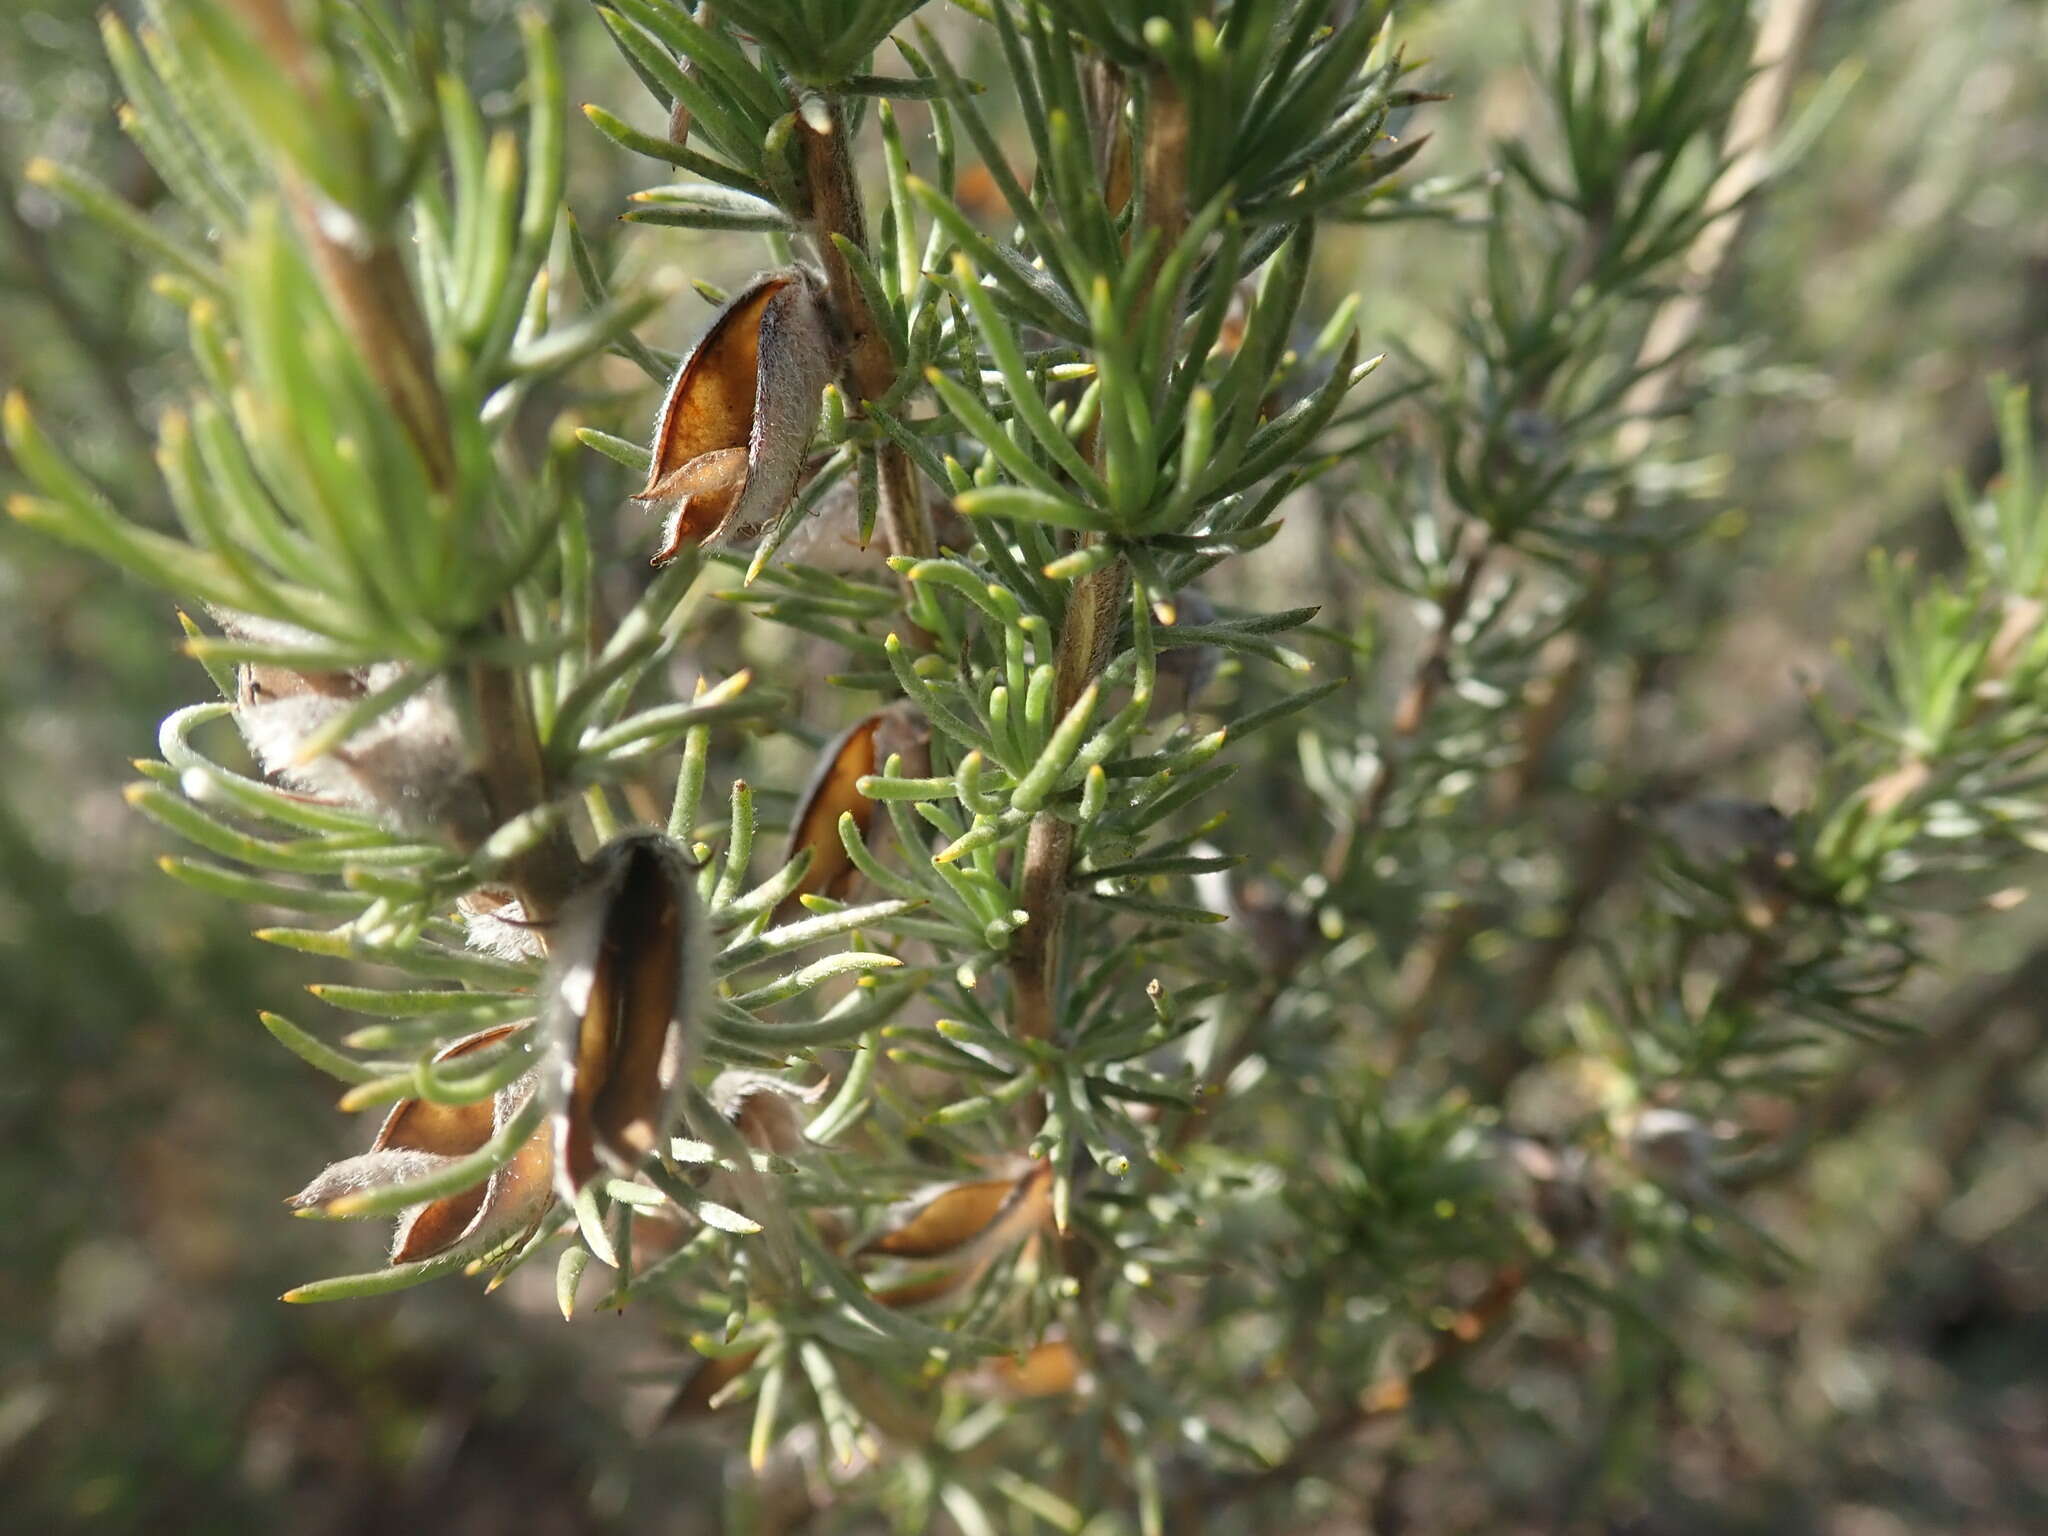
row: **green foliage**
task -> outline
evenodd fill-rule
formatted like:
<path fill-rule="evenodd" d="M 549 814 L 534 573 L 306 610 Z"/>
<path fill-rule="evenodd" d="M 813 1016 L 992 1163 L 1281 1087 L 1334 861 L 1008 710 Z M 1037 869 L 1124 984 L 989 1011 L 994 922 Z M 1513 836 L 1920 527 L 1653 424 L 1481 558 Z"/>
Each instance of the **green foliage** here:
<path fill-rule="evenodd" d="M 675 362 L 637 335 L 675 285 L 620 282 L 565 209 L 567 92 L 556 25 L 523 15 L 517 89 L 480 93 L 443 30 L 393 4 L 198 0 L 102 27 L 132 136 L 180 207 L 153 219 L 86 174 L 38 160 L 27 177 L 140 255 L 188 329 L 187 403 L 160 418 L 153 445 L 174 532 L 89 475 L 17 394 L 5 406 L 18 518 L 192 604 L 187 646 L 225 697 L 171 713 L 129 803 L 199 852 L 162 861 L 184 886 L 290 917 L 256 936 L 287 951 L 380 970 L 308 989 L 352 1028 L 261 1015 L 277 1042 L 391 1118 L 372 1153 L 420 1155 L 313 1210 L 408 1217 L 552 1158 L 559 1192 L 516 1229 L 287 1292 L 293 1302 L 354 1299 L 460 1273 L 501 1282 L 545 1254 L 563 1316 L 638 1303 L 703 1359 L 674 1410 L 740 1417 L 762 1488 L 804 1487 L 805 1457 L 903 1529 L 1167 1530 L 1196 1506 L 1225 1522 L 1301 1518 L 1324 1456 L 1382 1416 L 1464 1410 L 1462 1361 L 1530 1312 L 1647 1335 L 1674 1273 L 1770 1270 L 1789 1256 L 1728 1202 L 1801 1150 L 1746 1127 L 1900 1035 L 1931 917 L 1994 897 L 2036 849 L 2048 674 L 2048 516 L 2022 388 L 1999 388 L 2003 477 L 1952 499 L 1964 565 L 1951 577 L 1875 556 L 1869 667 L 1809 699 L 1821 764 L 1794 814 L 1717 793 L 1709 771 L 1631 757 L 1655 653 L 1697 618 L 1660 607 L 1675 572 L 1710 560 L 1721 503 L 1686 442 L 1710 412 L 1698 304 L 1731 224 L 1789 163 L 1731 127 L 1772 81 L 1749 4 L 1560 4 L 1531 42 L 1550 133 L 1496 145 L 1489 176 L 1417 183 L 1436 80 L 1407 61 L 1383 6 L 992 0 L 952 14 L 904 0 L 620 0 L 587 13 L 668 118 L 664 134 L 591 103 L 588 149 L 663 162 L 621 222 L 761 243 L 837 349 L 821 398 L 754 408 L 791 342 L 742 289 L 683 369 L 749 404 L 716 453 L 809 465 L 764 528 L 719 528 L 631 583 L 602 513 L 631 474 L 677 471 L 596 381 L 617 358 L 660 380 Z M 657 823 L 692 861 L 709 989 L 669 988 L 657 1020 L 704 1070 L 659 1085 L 681 1108 L 641 1159 L 578 1183 L 563 1171 L 579 1073 L 626 1064 L 626 1023 L 551 1034 L 550 1017 L 594 1018 L 636 959 L 618 938 L 564 959 L 600 850 L 633 822 Z M 1399 335 L 1367 357 L 1360 296 L 1326 302 L 1317 255 L 1342 225 L 1392 243 L 1418 215 L 1473 224 L 1477 277 L 1442 346 Z M 1314 525 L 1320 590 L 1227 601 L 1251 556 Z M 837 721 L 793 719 L 818 653 L 855 726 L 824 751 L 808 791 L 792 768 Z M 444 1111 L 472 1131 L 461 1144 L 386 1147 L 403 1114 Z M 1230 819 L 1268 792 L 1292 840 L 1257 843 Z M 736 615 L 760 667 L 696 665 Z"/>

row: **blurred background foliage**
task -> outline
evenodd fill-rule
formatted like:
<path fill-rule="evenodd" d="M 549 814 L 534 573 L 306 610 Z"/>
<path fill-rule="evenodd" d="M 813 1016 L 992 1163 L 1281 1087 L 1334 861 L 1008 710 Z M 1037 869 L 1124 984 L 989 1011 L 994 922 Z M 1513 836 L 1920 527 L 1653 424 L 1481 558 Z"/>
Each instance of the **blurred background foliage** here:
<path fill-rule="evenodd" d="M 150 868 L 164 841 L 124 808 L 118 790 L 161 716 L 204 686 L 177 650 L 171 605 L 77 555 L 10 532 L 0 544 L 0 966 L 0 1526 L 91 1531 L 699 1531 L 716 1527 L 719 1448 L 647 1429 L 679 1357 L 636 1316 L 559 1322 L 545 1292 L 484 1300 L 460 1285 L 311 1313 L 274 1304 L 284 1286 L 333 1267 L 334 1231 L 284 1221 L 278 1200 L 357 1135 L 330 1107 L 331 1089 L 261 1035 L 254 1012 L 301 980 L 287 957 L 251 943 L 235 909 L 185 894 Z M 1479 1442 L 1428 1405 L 1365 1443 L 1381 1464 L 1380 1529 L 2015 1534 L 2048 1524 L 2048 933 L 2024 891 L 1923 934 L 1942 962 L 1900 1006 L 1925 1032 L 1831 1087 L 1813 1156 L 1730 1196 L 1788 1261 L 1669 1283 L 1665 1314 L 1515 1341 Z M 1793 105 L 1835 99 L 1795 175 L 1755 211 L 1714 297 L 1700 374 L 1712 393 L 1684 456 L 1724 510 L 1660 595 L 1657 661 L 1622 756 L 1634 774 L 1707 763 L 1709 791 L 1804 804 L 1819 760 L 1802 693 L 1837 676 L 1833 639 L 1875 631 L 1866 555 L 1882 545 L 1943 571 L 1962 559 L 1943 496 L 1949 470 L 1980 484 L 1999 463 L 1989 376 L 2043 383 L 2048 330 L 2048 16 L 2034 0 L 1835 0 L 1820 6 Z M 0 10 L 0 385 L 28 387 L 51 430 L 128 507 L 161 503 L 144 430 L 168 392 L 181 322 L 126 253 L 20 180 L 31 155 L 84 165 L 144 209 L 163 195 L 118 128 L 94 15 L 71 0 L 17 0 Z M 1404 5 L 1400 31 L 1451 101 L 1433 109 L 1428 174 L 1466 176 L 1491 163 L 1493 142 L 1543 131 L 1520 31 L 1493 0 Z M 1398 337 L 1424 361 L 1450 358 L 1481 250 L 1473 227 L 1459 220 L 1327 234 L 1317 247 L 1321 309 L 1357 290 L 1366 338 Z M 568 201 L 608 258 L 732 284 L 751 267 L 733 240 L 614 228 L 613 217 L 646 170 L 573 122 Z M 1262 608 L 1324 597 L 1326 529 L 1309 518 L 1236 574 Z M 586 7 L 554 0 L 572 98 L 617 104 L 637 93 Z M 449 24 L 487 108 L 517 49 L 509 3 L 448 1 Z M 1251 848 L 1294 801 L 1238 782 L 1233 838 Z M 587 380 L 593 404 L 613 392 L 652 407 L 644 382 L 623 362 Z M 684 345 L 707 314 L 686 297 L 650 331 L 657 345 Z M 1540 1426 L 1588 1375 L 1569 1446 Z"/>

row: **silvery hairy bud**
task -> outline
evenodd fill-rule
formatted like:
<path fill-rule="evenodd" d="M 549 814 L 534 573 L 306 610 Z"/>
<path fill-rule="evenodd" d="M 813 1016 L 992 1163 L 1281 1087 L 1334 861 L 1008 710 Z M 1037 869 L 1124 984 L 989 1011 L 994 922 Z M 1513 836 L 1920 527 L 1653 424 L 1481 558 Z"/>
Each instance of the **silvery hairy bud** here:
<path fill-rule="evenodd" d="M 1690 1112 L 1663 1106 L 1643 1106 L 1621 1118 L 1622 1143 L 1631 1162 L 1651 1177 L 1667 1183 L 1693 1198 L 1700 1198 L 1711 1192 L 1713 1169 L 1712 1162 L 1718 1134 L 1715 1128 Z"/>
<path fill-rule="evenodd" d="M 807 1109 L 820 1101 L 830 1084 L 826 1078 L 809 1088 L 801 1088 L 769 1073 L 734 1068 L 719 1074 L 706 1093 L 711 1103 L 753 1149 L 786 1157 L 800 1150 L 806 1143 Z"/>
<path fill-rule="evenodd" d="M 368 1152 L 333 1164 L 287 1202 L 299 1211 L 346 1216 L 349 1197 L 429 1175 L 477 1152 L 521 1111 L 536 1089 L 536 1074 L 528 1072 L 490 1098 L 466 1104 L 442 1104 L 423 1099 L 402 1100 L 392 1108 Z M 551 1153 L 544 1127 L 515 1151 L 509 1160 L 470 1188 L 402 1211 L 392 1238 L 390 1263 L 407 1263 L 452 1251 L 485 1251 L 538 1220 L 552 1200 L 549 1176 Z M 524 1025 L 508 1024 L 481 1031 L 445 1047 L 433 1059 L 446 1063 L 507 1039 Z"/>
<path fill-rule="evenodd" d="M 692 866 L 677 845 L 658 831 L 635 831 L 619 836 L 593 856 L 555 924 L 544 1023 L 554 1054 L 552 1082 L 556 1182 L 570 1200 L 605 1166 L 629 1174 L 654 1150 L 672 1122 L 671 1097 L 687 1066 L 708 980 L 707 942 L 692 885 Z"/>
<path fill-rule="evenodd" d="M 788 507 L 801 479 L 824 388 L 835 376 L 840 347 L 819 279 L 801 267 L 761 274 L 725 306 L 681 365 L 664 400 L 654 428 L 649 479 L 634 500 L 668 507 L 662 546 L 652 561 L 664 565 L 691 543 L 749 537 L 771 524 Z"/>
<path fill-rule="evenodd" d="M 1504 1133 L 1497 1139 L 1498 1173 L 1512 1202 L 1529 1213 L 1557 1247 L 1569 1251 L 1599 1232 L 1602 1216 L 1601 1197 L 1590 1160 L 1582 1147 L 1571 1144 L 1559 1146 L 1539 1138 Z"/>
<path fill-rule="evenodd" d="M 545 947 L 539 928 L 525 919 L 523 906 L 514 892 L 505 887 L 485 886 L 462 895 L 456 900 L 467 946 L 498 959 L 514 963 L 538 959 L 544 955 Z"/>

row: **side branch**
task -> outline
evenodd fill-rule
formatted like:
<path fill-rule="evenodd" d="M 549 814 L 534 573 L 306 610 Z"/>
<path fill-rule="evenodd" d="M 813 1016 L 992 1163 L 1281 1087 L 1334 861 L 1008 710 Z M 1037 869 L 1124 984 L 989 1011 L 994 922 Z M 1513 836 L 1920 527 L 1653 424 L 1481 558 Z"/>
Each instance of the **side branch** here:
<path fill-rule="evenodd" d="M 1023 1038 L 1047 1039 L 1052 1035 L 1056 1016 L 1055 991 L 1068 878 L 1074 851 L 1075 827 L 1053 815 L 1042 811 L 1031 824 L 1026 843 L 1019 899 L 1029 921 L 1015 934 L 1009 963 L 1014 1003 L 1012 1027 Z M 1188 106 L 1177 86 L 1164 71 L 1154 71 L 1145 94 L 1140 188 L 1142 224 L 1160 235 L 1159 252 L 1170 250 L 1187 225 L 1187 154 L 1190 126 Z M 1120 558 L 1080 579 L 1071 595 L 1058 640 L 1054 718 L 1064 714 L 1106 666 L 1130 577 Z"/>
<path fill-rule="evenodd" d="M 336 230 L 349 228 L 324 215 L 316 192 L 293 178 L 287 184 L 287 200 L 331 304 L 418 453 L 436 492 L 454 496 L 460 472 L 445 398 L 440 388 L 426 316 L 398 248 L 383 230 L 346 238 Z M 467 668 L 461 679 L 473 713 L 480 771 L 491 820 L 497 826 L 544 804 L 551 797 L 540 746 L 518 668 L 478 663 Z M 573 887 L 581 862 L 566 828 L 556 826 L 510 864 L 508 875 L 528 921 L 546 923 Z M 240 0 L 240 10 L 279 69 L 294 80 L 310 79 L 306 43 L 290 14 L 273 0 Z M 502 631 L 506 620 L 500 614 L 491 623 Z"/>

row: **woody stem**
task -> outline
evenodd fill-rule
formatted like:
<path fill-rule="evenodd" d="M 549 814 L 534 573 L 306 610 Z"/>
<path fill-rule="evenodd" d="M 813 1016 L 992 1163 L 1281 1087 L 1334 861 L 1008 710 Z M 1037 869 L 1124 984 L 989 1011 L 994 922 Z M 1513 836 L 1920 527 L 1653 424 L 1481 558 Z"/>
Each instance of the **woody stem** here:
<path fill-rule="evenodd" d="M 815 240 L 835 314 L 844 328 L 847 353 L 844 381 L 854 417 L 864 417 L 867 402 L 885 395 L 896 382 L 897 366 L 887 339 L 835 234 L 864 255 L 869 250 L 863 204 L 851 157 L 851 146 L 838 103 L 825 101 L 826 122 L 822 130 L 800 112 L 796 124 L 811 201 Z M 885 440 L 875 447 L 879 494 L 877 520 L 892 554 L 924 559 L 937 551 L 931 523 L 914 467 L 901 447 Z"/>
<path fill-rule="evenodd" d="M 469 669 L 470 696 L 479 728 L 485 793 L 493 820 L 500 825 L 551 798 L 540 747 L 520 675 L 510 667 L 478 662 Z M 547 924 L 572 892 L 582 865 L 566 825 L 558 822 L 532 848 L 510 860 L 506 874 L 519 899 L 524 919 L 533 924 Z"/>
<path fill-rule="evenodd" d="M 1077 831 L 1072 824 L 1044 811 L 1034 819 L 1027 834 L 1019 903 L 1029 919 L 1014 935 L 1008 966 L 1013 990 L 1013 1029 L 1023 1038 L 1050 1039 L 1056 1022 L 1055 991 L 1068 882 Z M 1145 94 L 1142 155 L 1143 221 L 1160 235 L 1155 262 L 1161 261 L 1185 229 L 1187 214 L 1187 153 L 1189 118 L 1187 103 L 1165 71 L 1156 71 Z M 1118 558 L 1076 582 L 1057 640 L 1054 718 L 1061 718 L 1106 666 L 1130 580 L 1125 562 Z"/>

